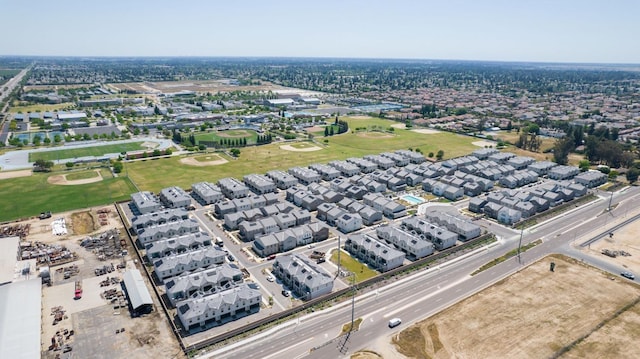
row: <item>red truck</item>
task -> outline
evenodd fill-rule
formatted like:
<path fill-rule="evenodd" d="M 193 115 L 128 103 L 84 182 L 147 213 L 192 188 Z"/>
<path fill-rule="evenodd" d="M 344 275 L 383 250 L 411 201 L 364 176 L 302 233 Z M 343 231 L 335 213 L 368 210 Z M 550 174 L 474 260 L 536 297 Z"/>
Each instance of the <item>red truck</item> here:
<path fill-rule="evenodd" d="M 81 281 L 80 280 L 76 280 L 78 281 L 75 281 L 75 294 L 74 299 L 77 300 L 82 298 L 82 293 L 83 293 Z"/>

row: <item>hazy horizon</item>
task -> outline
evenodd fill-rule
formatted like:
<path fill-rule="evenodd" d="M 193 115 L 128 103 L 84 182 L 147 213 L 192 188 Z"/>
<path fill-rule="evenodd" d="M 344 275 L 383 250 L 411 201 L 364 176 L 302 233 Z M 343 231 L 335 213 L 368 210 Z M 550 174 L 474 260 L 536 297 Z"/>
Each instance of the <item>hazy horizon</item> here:
<path fill-rule="evenodd" d="M 640 1 L 622 0 L 607 4 L 594 0 L 540 1 L 525 3 L 502 0 L 456 0 L 444 2 L 400 0 L 392 3 L 383 0 L 341 2 L 334 0 L 306 4 L 289 0 L 266 2 L 215 2 L 196 0 L 181 3 L 165 0 L 90 2 L 75 0 L 62 0 L 55 2 L 36 0 L 28 2 L 9 0 L 0 4 L 0 10 L 8 16 L 0 24 L 0 55 L 7 56 L 150 58 L 200 57 L 231 58 L 287 58 L 462 61 L 631 65 L 640 63 L 640 47 L 633 45 L 640 36 L 640 29 L 635 18 L 640 11 Z"/>

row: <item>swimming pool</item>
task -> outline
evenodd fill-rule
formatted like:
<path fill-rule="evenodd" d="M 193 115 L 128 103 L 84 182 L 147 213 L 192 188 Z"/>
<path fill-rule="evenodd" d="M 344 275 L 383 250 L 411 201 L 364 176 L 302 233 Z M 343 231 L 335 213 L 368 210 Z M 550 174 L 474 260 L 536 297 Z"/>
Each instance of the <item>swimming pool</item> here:
<path fill-rule="evenodd" d="M 425 200 L 419 197 L 418 197 L 411 195 L 405 195 L 401 197 L 404 200 L 412 204 L 420 204 L 424 202 L 425 202 Z"/>

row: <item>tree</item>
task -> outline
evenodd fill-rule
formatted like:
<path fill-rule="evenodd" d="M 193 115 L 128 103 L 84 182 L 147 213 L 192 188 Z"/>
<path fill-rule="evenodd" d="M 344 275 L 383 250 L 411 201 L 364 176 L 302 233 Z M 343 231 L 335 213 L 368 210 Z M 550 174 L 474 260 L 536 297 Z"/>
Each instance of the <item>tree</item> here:
<path fill-rule="evenodd" d="M 590 167 L 590 161 L 588 160 L 581 160 L 579 163 L 579 167 L 582 172 L 586 172 Z"/>
<path fill-rule="evenodd" d="M 324 133 L 324 137 L 328 137 L 329 135 L 329 128 L 327 127 L 325 127 Z"/>
<path fill-rule="evenodd" d="M 334 134 L 334 128 L 335 127 L 331 126 L 329 132 L 329 136 L 333 136 Z"/>
<path fill-rule="evenodd" d="M 235 148 L 234 148 L 230 150 L 230 152 L 234 157 L 238 157 L 240 154 L 241 153 L 239 149 Z"/>
<path fill-rule="evenodd" d="M 442 160 L 442 159 L 444 155 L 444 151 L 442 150 L 438 150 L 437 154 L 436 155 L 437 160 Z"/>
<path fill-rule="evenodd" d="M 66 161 L 65 166 L 69 169 L 74 167 L 74 163 L 72 162 L 67 162 Z"/>
<path fill-rule="evenodd" d="M 120 161 L 115 161 L 113 164 L 113 171 L 116 173 L 121 173 L 123 169 L 123 163 Z"/>
<path fill-rule="evenodd" d="M 561 165 L 566 165 L 568 162 L 568 156 L 574 145 L 574 139 L 567 136 L 556 141 L 553 148 L 553 152 L 554 162 L 555 162 Z"/>
<path fill-rule="evenodd" d="M 429 158 L 433 158 L 434 154 L 433 152 L 429 152 L 428 155 Z"/>
<path fill-rule="evenodd" d="M 46 161 L 43 159 L 37 159 L 33 164 L 35 173 L 36 172 L 50 172 L 52 167 L 55 165 L 52 161 Z"/>
<path fill-rule="evenodd" d="M 640 174 L 640 169 L 633 167 L 634 168 L 630 168 L 626 173 L 626 178 L 629 183 L 632 184 L 637 181 Z"/>

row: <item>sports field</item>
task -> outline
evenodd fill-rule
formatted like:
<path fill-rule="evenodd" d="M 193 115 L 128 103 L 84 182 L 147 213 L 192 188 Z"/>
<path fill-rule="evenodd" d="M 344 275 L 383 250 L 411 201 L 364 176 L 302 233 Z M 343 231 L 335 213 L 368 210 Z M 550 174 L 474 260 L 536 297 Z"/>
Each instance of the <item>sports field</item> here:
<path fill-rule="evenodd" d="M 107 154 L 142 150 L 147 148 L 142 146 L 143 142 L 130 142 L 128 143 L 123 143 L 88 147 L 65 149 L 29 153 L 29 161 L 34 162 L 39 159 L 42 159 L 46 161 L 52 161 L 62 159 L 77 158 L 89 156 L 93 156 L 98 157 Z"/>
<path fill-rule="evenodd" d="M 43 211 L 62 212 L 70 210 L 101 205 L 115 201 L 129 199 L 131 193 L 136 192 L 135 188 L 128 178 L 124 177 L 113 178 L 108 170 L 102 170 L 103 180 L 95 183 L 69 186 L 59 186 L 48 183 L 48 177 L 61 174 L 59 173 L 35 173 L 31 176 L 26 177 L 3 179 L 0 188 L 0 221 L 6 221 L 36 215 Z"/>
<path fill-rule="evenodd" d="M 219 142 L 223 139 L 236 139 L 247 138 L 247 144 L 255 144 L 257 141 L 257 135 L 256 131 L 245 129 L 234 129 L 236 130 L 219 131 L 215 131 L 204 133 L 199 133 L 194 135 L 197 142 L 202 141 L 214 141 Z"/>
<path fill-rule="evenodd" d="M 233 177 L 240 178 L 246 174 L 255 173 L 262 174 L 274 169 L 286 170 L 295 166 L 304 166 L 315 163 L 326 163 L 330 161 L 401 149 L 418 148 L 425 154 L 443 149 L 446 159 L 466 154 L 478 148 L 471 144 L 473 138 L 449 133 L 423 134 L 405 130 L 396 130 L 393 136 L 381 138 L 362 137 L 357 134 L 347 133 L 330 137 L 325 145 L 322 138 L 316 141 L 321 150 L 304 152 L 294 152 L 282 149 L 280 143 L 242 148 L 239 158 L 230 160 L 226 163 L 215 166 L 205 167 L 190 166 L 182 163 L 178 157 L 164 159 L 148 160 L 125 163 L 129 175 L 141 190 L 157 192 L 166 187 L 176 185 L 188 189 L 194 183 L 201 181 L 214 182 L 225 177 Z"/>

